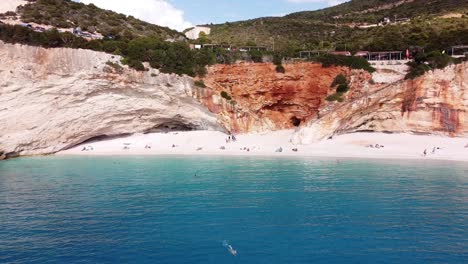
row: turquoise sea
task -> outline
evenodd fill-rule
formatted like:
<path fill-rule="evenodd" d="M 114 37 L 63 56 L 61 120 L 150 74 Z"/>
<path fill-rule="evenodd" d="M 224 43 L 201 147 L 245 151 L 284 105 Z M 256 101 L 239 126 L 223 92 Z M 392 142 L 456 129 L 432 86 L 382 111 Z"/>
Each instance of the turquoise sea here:
<path fill-rule="evenodd" d="M 468 164 L 451 162 L 389 161 L 301 158 L 179 157 L 46 157 L 17 159 L 0 162 L 0 263 L 294 263 L 468 263 Z"/>

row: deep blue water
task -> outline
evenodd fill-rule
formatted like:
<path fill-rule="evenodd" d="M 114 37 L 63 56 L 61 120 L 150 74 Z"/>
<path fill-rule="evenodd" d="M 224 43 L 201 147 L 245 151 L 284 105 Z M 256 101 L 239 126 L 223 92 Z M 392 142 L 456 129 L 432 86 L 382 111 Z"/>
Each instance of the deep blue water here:
<path fill-rule="evenodd" d="M 204 157 L 188 158 L 166 157 L 59 158 L 58 157 L 18 159 L 0 162 L 0 263 L 468 263 L 468 163 L 345 160 Z M 231 245 L 238 252 L 237 256 L 231 255 L 223 241 Z"/>

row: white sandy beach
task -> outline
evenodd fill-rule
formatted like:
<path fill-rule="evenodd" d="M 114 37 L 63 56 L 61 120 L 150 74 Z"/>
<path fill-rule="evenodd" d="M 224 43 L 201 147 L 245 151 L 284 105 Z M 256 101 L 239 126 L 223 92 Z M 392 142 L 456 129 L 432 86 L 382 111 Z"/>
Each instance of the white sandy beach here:
<path fill-rule="evenodd" d="M 405 134 L 359 133 L 338 136 L 331 140 L 327 140 L 310 145 L 301 145 L 297 146 L 290 143 L 289 140 L 293 131 L 281 131 L 262 134 L 254 134 L 238 135 L 236 142 L 225 143 L 228 135 L 220 132 L 208 131 L 192 131 L 190 132 L 179 132 L 142 134 L 87 143 L 59 153 L 56 155 L 234 155 L 257 156 L 302 156 L 325 157 L 356 158 L 399 159 L 419 159 L 468 161 L 468 148 L 464 148 L 468 143 L 468 138 L 453 138 L 434 136 L 425 136 Z M 369 145 L 377 145 L 384 146 L 379 148 L 370 148 Z M 276 152 L 279 148 L 283 148 L 283 152 Z M 424 150 L 427 150 L 427 156 L 423 155 Z M 83 151 L 84 147 L 90 150 Z M 296 148 L 297 152 L 292 150 Z"/>

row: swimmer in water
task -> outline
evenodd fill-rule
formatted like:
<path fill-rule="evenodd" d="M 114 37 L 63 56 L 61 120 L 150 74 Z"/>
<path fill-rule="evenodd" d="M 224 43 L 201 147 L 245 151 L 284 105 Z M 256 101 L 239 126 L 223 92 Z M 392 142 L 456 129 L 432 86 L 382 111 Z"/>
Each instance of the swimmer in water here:
<path fill-rule="evenodd" d="M 223 243 L 223 247 L 225 247 L 229 252 L 231 254 L 234 256 L 237 256 L 237 252 L 238 253 L 236 249 L 235 251 L 231 245 L 229 245 L 228 241 L 224 240 Z"/>
<path fill-rule="evenodd" d="M 231 245 L 227 245 L 229 246 L 227 247 L 229 252 L 234 256 L 238 255 L 237 254 L 237 251 L 233 249 Z"/>

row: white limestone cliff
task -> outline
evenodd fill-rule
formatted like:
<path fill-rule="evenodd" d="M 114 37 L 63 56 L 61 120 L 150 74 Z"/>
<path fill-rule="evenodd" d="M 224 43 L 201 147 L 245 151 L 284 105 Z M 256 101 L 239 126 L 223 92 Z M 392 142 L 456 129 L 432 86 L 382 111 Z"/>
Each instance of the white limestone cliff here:
<path fill-rule="evenodd" d="M 98 137 L 150 132 L 161 128 L 168 129 L 174 128 L 214 130 L 222 130 L 214 116 L 192 97 L 193 81 L 191 77 L 163 74 L 153 69 L 146 72 L 138 72 L 118 65 L 120 57 L 94 51 L 70 49 L 47 49 L 28 46 L 6 44 L 0 41 L 0 158 L 28 155 L 49 154 L 71 147 L 88 140 Z"/>

